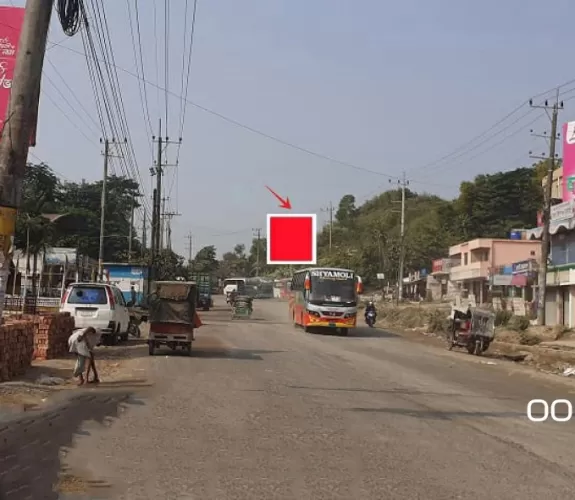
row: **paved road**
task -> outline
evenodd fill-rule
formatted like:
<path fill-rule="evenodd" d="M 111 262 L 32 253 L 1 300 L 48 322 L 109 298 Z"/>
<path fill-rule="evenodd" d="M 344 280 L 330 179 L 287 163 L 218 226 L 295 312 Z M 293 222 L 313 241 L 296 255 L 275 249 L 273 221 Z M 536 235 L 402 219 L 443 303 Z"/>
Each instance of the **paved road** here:
<path fill-rule="evenodd" d="M 149 357 L 143 346 L 137 364 L 153 385 L 143 397 L 144 404 L 130 407 L 107 427 L 96 426 L 77 438 L 66 459 L 77 474 L 118 487 L 112 497 L 125 500 L 250 499 L 490 499 L 559 498 L 571 495 L 575 481 L 575 423 L 533 424 L 525 418 L 526 401 L 533 398 L 575 398 L 568 385 L 549 382 L 522 369 L 513 371 L 512 365 L 488 365 L 464 353 L 450 353 L 374 330 L 360 328 L 349 338 L 307 334 L 287 323 L 287 304 L 272 301 L 258 301 L 252 322 L 228 321 L 228 313 L 222 309 L 203 314 L 205 323 L 192 358 L 160 355 Z"/>

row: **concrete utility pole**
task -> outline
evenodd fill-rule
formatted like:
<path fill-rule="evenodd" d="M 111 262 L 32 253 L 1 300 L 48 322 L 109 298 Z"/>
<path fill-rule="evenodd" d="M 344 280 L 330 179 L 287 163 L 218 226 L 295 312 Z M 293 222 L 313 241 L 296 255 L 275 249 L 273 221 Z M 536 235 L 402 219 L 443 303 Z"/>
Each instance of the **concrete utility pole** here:
<path fill-rule="evenodd" d="M 328 207 L 320 210 L 323 212 L 327 212 L 329 215 L 329 250 L 331 254 L 332 248 L 332 242 L 333 220 L 333 214 L 334 210 L 332 202 L 330 201 Z"/>
<path fill-rule="evenodd" d="M 165 229 L 167 248 L 168 250 L 172 250 L 172 242 L 171 237 L 172 233 L 171 224 L 172 219 L 177 216 L 181 216 L 181 213 L 175 212 L 166 212 L 163 214 L 165 221 Z"/>
<path fill-rule="evenodd" d="M 163 161 L 164 148 L 170 144 L 181 144 L 182 140 L 180 137 L 178 141 L 170 141 L 168 137 L 163 138 L 161 135 L 162 130 L 160 118 L 158 136 L 152 138 L 157 144 L 157 157 L 155 167 L 151 169 L 151 174 L 156 176 L 156 189 L 157 195 L 154 201 L 154 205 L 152 221 L 152 237 L 154 244 L 152 250 L 152 255 L 155 259 L 160 253 L 163 248 L 164 235 L 163 226 L 163 219 L 162 215 L 165 207 L 165 200 L 163 196 L 163 188 L 162 183 L 164 172 L 164 167 L 177 165 L 169 165 Z"/>
<path fill-rule="evenodd" d="M 98 267 L 98 277 L 99 281 L 103 281 L 103 271 L 104 249 L 105 229 L 107 194 L 107 184 L 108 172 L 109 158 L 114 157 L 122 157 L 118 155 L 114 155 L 110 153 L 110 145 L 117 144 L 115 140 L 100 139 L 100 142 L 104 144 L 104 149 L 103 153 L 104 159 L 104 164 L 102 184 L 101 203 L 100 226 L 99 244 Z M 125 143 L 127 143 L 127 139 L 125 139 Z"/>
<path fill-rule="evenodd" d="M 147 212 L 145 207 L 143 207 L 143 211 L 142 230 L 142 256 L 146 249 L 147 243 Z"/>
<path fill-rule="evenodd" d="M 160 223 L 161 215 L 162 185 L 163 169 L 163 163 L 162 159 L 163 149 L 163 139 L 161 135 L 161 119 L 159 119 L 159 131 L 157 139 L 153 137 L 153 140 L 157 140 L 157 156 L 155 169 L 153 175 L 156 175 L 156 182 L 153 221 L 153 229 L 152 229 L 154 241 L 153 255 L 155 259 L 159 255 L 161 248 L 161 221 Z"/>
<path fill-rule="evenodd" d="M 101 203 L 100 229 L 99 242 L 98 267 L 98 277 L 99 281 L 103 281 L 103 270 L 104 248 L 105 226 L 105 220 L 106 198 L 108 172 L 109 150 L 109 143 L 108 139 L 104 139 L 104 167 L 102 184 Z"/>
<path fill-rule="evenodd" d="M 134 200 L 132 200 L 132 202 L 130 216 L 129 238 L 128 245 L 128 263 L 131 263 L 132 253 L 133 228 L 134 222 Z"/>
<path fill-rule="evenodd" d="M 559 100 L 559 88 L 557 88 L 555 101 L 551 106 L 547 100 L 541 105 L 534 105 L 532 100 L 529 101 L 530 106 L 534 108 L 544 109 L 548 115 L 551 108 L 551 132 L 549 136 L 545 134 L 541 135 L 533 134 L 539 137 L 543 137 L 549 141 L 549 156 L 535 156 L 530 154 L 531 158 L 536 158 L 547 161 L 547 180 L 544 193 L 543 226 L 541 249 L 541 259 L 539 264 L 538 279 L 538 292 L 537 319 L 538 325 L 545 325 L 546 321 L 545 314 L 545 309 L 547 290 L 546 285 L 549 253 L 550 247 L 550 226 L 552 199 L 553 176 L 557 156 L 556 151 L 556 142 L 559 137 L 558 128 L 558 115 L 559 109 L 563 109 L 563 102 Z"/>
<path fill-rule="evenodd" d="M 4 308 L 7 280 L 9 275 L 16 221 L 17 211 L 21 203 L 22 185 L 25 173 L 31 134 L 39 99 L 39 91 L 47 39 L 54 0 L 27 0 L 24 18 L 20 36 L 9 102 L 0 141 L 0 314 L 0 322 Z"/>
<path fill-rule="evenodd" d="M 193 236 L 191 230 L 186 237 L 188 242 L 187 248 L 188 252 L 188 266 L 192 267 L 191 266 L 192 262 L 193 250 L 193 246 L 192 244 L 193 240 Z"/>
<path fill-rule="evenodd" d="M 157 205 L 157 190 L 158 189 L 154 188 L 152 198 L 152 211 L 151 234 L 151 246 L 150 248 L 152 260 L 153 262 L 156 257 L 156 250 L 157 248 L 156 239 L 157 209 L 156 211 Z"/>
<path fill-rule="evenodd" d="M 255 234 L 253 235 L 257 237 L 256 248 L 256 277 L 260 276 L 259 275 L 260 267 L 260 252 L 261 232 L 261 228 L 254 228 L 256 229 L 252 229 L 254 233 Z"/>
<path fill-rule="evenodd" d="M 397 181 L 401 191 L 401 208 L 400 212 L 401 216 L 400 223 L 400 253 L 399 258 L 398 281 L 398 292 L 397 299 L 398 303 L 403 300 L 403 283 L 405 259 L 405 216 L 406 194 L 406 189 L 410 182 L 406 178 L 405 172 L 403 171 L 402 178 Z"/>

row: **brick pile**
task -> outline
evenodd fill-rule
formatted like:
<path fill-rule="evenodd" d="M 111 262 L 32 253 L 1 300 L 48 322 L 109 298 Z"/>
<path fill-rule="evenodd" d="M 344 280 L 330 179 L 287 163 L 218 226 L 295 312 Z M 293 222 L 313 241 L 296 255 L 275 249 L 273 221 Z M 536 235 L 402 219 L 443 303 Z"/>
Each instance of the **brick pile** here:
<path fill-rule="evenodd" d="M 57 313 L 38 316 L 34 317 L 34 359 L 43 360 L 65 357 L 68 352 L 68 339 L 72 333 L 74 328 L 74 318 L 68 313 Z"/>
<path fill-rule="evenodd" d="M 23 320 L 4 323 L 0 328 L 0 382 L 11 380 L 13 378 L 24 374 L 31 364 L 34 352 L 34 335 L 35 331 L 34 322 Z"/>

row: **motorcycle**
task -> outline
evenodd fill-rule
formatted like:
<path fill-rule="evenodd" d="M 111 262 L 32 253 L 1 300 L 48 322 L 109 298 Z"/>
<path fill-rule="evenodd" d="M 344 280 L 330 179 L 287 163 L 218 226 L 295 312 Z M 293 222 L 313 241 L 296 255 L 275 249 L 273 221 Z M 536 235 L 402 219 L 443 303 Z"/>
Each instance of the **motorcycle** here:
<path fill-rule="evenodd" d="M 376 320 L 376 315 L 375 311 L 370 311 L 368 312 L 367 313 L 365 319 L 366 324 L 371 328 L 373 328 Z"/>

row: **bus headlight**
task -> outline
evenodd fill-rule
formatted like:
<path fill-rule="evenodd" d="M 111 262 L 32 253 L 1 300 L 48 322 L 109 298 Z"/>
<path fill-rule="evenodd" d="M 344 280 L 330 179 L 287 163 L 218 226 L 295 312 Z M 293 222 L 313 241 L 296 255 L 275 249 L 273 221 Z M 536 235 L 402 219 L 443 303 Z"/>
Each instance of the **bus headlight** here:
<path fill-rule="evenodd" d="M 317 317 L 317 318 L 321 317 L 320 313 L 316 311 L 307 310 L 307 312 L 310 316 Z"/>
<path fill-rule="evenodd" d="M 356 313 L 348 313 L 344 314 L 344 319 L 347 319 L 356 317 Z"/>

